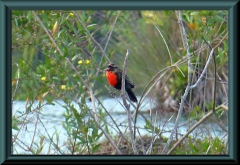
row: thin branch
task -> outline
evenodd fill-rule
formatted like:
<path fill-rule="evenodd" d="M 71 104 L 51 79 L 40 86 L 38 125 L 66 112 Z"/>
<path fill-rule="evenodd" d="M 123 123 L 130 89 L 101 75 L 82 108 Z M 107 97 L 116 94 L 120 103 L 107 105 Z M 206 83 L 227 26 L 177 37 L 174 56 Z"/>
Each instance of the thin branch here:
<path fill-rule="evenodd" d="M 162 132 L 167 123 L 171 120 L 173 116 L 172 116 L 164 123 L 162 128 L 160 132 L 159 130 L 159 133 L 156 135 L 154 137 L 148 150 L 146 153 L 146 154 L 150 154 L 150 153 L 152 150 L 155 142 L 159 136 Z"/>
<path fill-rule="evenodd" d="M 105 136 L 110 142 L 119 154 L 123 154 L 122 153 L 118 148 L 113 140 L 108 134 L 100 125 L 97 121 L 96 124 L 97 125 L 100 130 L 101 128 L 102 133 L 103 132 Z M 90 115 L 93 119 L 93 116 L 91 112 L 89 112 Z"/>
<path fill-rule="evenodd" d="M 55 145 L 55 143 L 51 137 L 50 136 L 48 132 L 48 131 L 43 123 L 39 117 L 39 120 L 45 130 L 45 133 L 47 133 L 48 137 L 50 140 L 48 140 L 52 142 L 54 146 L 58 151 L 59 152 L 63 155 L 64 153 L 56 143 Z"/>
<path fill-rule="evenodd" d="M 137 107 L 135 111 L 134 127 L 134 138 L 136 134 L 136 127 L 137 117 L 139 112 L 138 112 L 140 107 L 142 103 L 142 102 L 147 95 L 154 86 L 158 80 L 159 79 L 169 70 L 167 69 L 169 69 L 173 66 L 168 66 L 170 67 L 167 67 L 158 72 L 148 83 L 145 88 L 144 87 L 143 93 L 140 98 L 139 103 L 138 102 Z M 152 85 L 150 84 L 153 83 Z"/>
<path fill-rule="evenodd" d="M 77 137 L 75 132 L 74 135 L 75 133 L 74 137 L 74 141 L 72 145 L 72 155 L 74 155 L 76 143 L 77 141 Z M 79 130 L 79 128 L 77 128 L 76 132 L 80 131 Z"/>
<path fill-rule="evenodd" d="M 111 119 L 116 127 L 116 128 L 122 136 L 123 133 L 122 132 L 115 121 L 112 116 L 104 106 L 100 100 L 96 97 L 97 100 L 99 104 L 100 104 L 107 114 Z"/>
<path fill-rule="evenodd" d="M 38 124 L 39 117 L 39 113 L 40 113 L 38 110 L 37 115 L 37 119 L 35 123 L 34 128 L 33 137 L 29 148 L 32 149 L 32 147 L 35 137 Z"/>
<path fill-rule="evenodd" d="M 213 56 L 214 68 L 214 91 L 213 102 L 213 106 L 212 104 L 213 111 L 215 111 L 215 107 L 216 97 L 216 83 L 217 79 L 216 76 L 217 78 L 216 65 L 216 59 L 214 54 L 214 50 L 211 45 L 207 42 L 206 41 L 204 37 L 203 36 L 204 41 L 208 44 L 209 48 L 213 50 L 211 52 Z M 224 40 L 222 39 L 220 42 L 221 42 Z"/>
<path fill-rule="evenodd" d="M 129 52 L 128 49 L 125 57 L 123 70 L 122 75 L 122 83 L 121 92 L 121 96 L 123 100 L 123 102 L 127 112 L 128 121 L 128 125 L 130 133 L 130 135 L 132 142 L 132 146 L 135 154 L 138 154 L 138 150 L 137 149 L 136 144 L 133 133 L 131 119 L 132 119 L 131 117 L 130 106 L 131 105 L 127 104 L 125 96 L 125 85 L 126 69 L 127 62 L 128 60 Z"/>
<path fill-rule="evenodd" d="M 38 16 L 35 11 L 32 11 L 32 12 L 36 19 L 40 24 L 43 29 L 48 36 L 49 38 L 53 43 L 56 47 L 57 51 L 59 52 L 61 56 L 65 56 L 64 55 L 60 49 L 55 41 L 52 36 L 49 32 L 48 30 Z"/>
<path fill-rule="evenodd" d="M 90 37 L 100 49 L 102 53 L 102 54 L 106 59 L 108 62 L 109 63 L 111 63 L 110 59 L 108 58 L 105 52 L 102 47 L 93 37 L 87 29 L 86 27 L 79 17 L 75 11 L 72 11 L 76 17 L 79 22 Z"/>
<path fill-rule="evenodd" d="M 112 35 L 113 30 L 116 24 L 117 20 L 120 15 L 121 11 L 118 11 L 118 13 L 115 19 L 111 29 L 108 37 L 104 48 L 104 52 L 105 52 L 108 45 L 110 39 Z"/>
<path fill-rule="evenodd" d="M 184 27 L 182 21 L 182 13 L 183 12 L 179 11 L 177 17 L 178 15 L 178 19 L 180 27 L 181 30 L 184 38 L 182 39 L 185 41 L 185 45 L 187 50 L 188 68 L 188 83 L 186 88 L 185 91 L 184 95 L 182 96 L 179 110 L 175 123 L 173 130 L 172 130 L 168 141 L 167 144 L 164 149 L 162 153 L 165 154 L 167 151 L 172 141 L 174 135 L 178 126 L 179 122 L 183 109 L 184 103 L 186 100 L 186 98 L 190 90 L 196 87 L 202 79 L 204 75 L 205 74 L 211 59 L 214 53 L 214 49 L 212 49 L 206 64 L 202 73 L 195 84 L 191 86 L 191 64 L 190 53 L 189 48 L 187 35 Z M 213 108 L 213 112 L 215 109 L 215 94 L 214 95 L 214 99 Z M 214 90 L 214 94 L 216 91 L 214 88 Z M 215 87 L 216 89 L 216 85 L 215 83 Z M 205 120 L 204 117 L 203 120 Z M 215 76 L 216 78 L 216 75 Z M 216 84 L 216 81 L 215 82 Z"/>
<path fill-rule="evenodd" d="M 190 50 L 189 48 L 187 35 L 182 21 L 182 12 L 180 11 L 176 11 L 176 14 L 178 18 L 178 22 L 181 30 L 184 43 L 184 47 L 185 47 L 187 51 L 188 69 L 188 82 L 187 86 L 185 90 L 185 92 L 181 99 L 180 107 L 178 113 L 173 130 L 172 130 L 169 138 L 167 143 L 162 152 L 162 154 L 165 154 L 167 151 L 173 139 L 173 135 L 174 135 L 178 126 L 183 109 L 186 98 L 190 90 L 191 73 L 191 69 L 190 67 L 191 63 L 190 54 Z"/>
<path fill-rule="evenodd" d="M 194 88 L 199 85 L 199 84 L 206 72 L 209 64 L 212 59 L 214 53 L 214 49 L 212 49 L 210 53 L 209 57 L 201 74 L 199 78 L 198 79 L 195 84 L 191 85 L 189 88 L 190 90 Z"/>
<path fill-rule="evenodd" d="M 164 37 L 163 36 L 163 35 L 159 29 L 155 24 L 153 21 L 152 22 L 154 26 L 157 30 L 161 36 L 167 49 L 169 55 L 170 61 L 171 66 L 172 64 L 172 57 L 168 46 Z"/>
<path fill-rule="evenodd" d="M 185 76 L 185 75 L 182 71 L 178 66 L 179 65 L 172 65 L 174 66 L 178 69 L 183 76 L 184 78 Z"/>
<path fill-rule="evenodd" d="M 213 114 L 214 114 L 214 110 L 212 110 L 203 117 L 195 124 L 189 129 L 188 129 L 187 133 L 183 136 L 181 137 L 183 138 L 179 139 L 180 140 L 176 143 L 174 145 L 168 152 L 167 154 L 171 154 L 176 147 L 188 136 L 191 132 L 201 124 L 208 118 Z M 216 109 L 218 109 L 217 107 Z"/>

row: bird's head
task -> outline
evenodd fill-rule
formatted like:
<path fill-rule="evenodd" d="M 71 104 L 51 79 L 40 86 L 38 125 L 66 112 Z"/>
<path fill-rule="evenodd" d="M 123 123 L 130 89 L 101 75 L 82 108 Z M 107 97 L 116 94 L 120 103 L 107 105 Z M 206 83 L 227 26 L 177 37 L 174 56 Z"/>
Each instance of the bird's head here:
<path fill-rule="evenodd" d="M 108 64 L 107 68 L 103 70 L 108 71 L 113 71 L 118 68 L 118 66 L 114 64 L 110 63 L 112 64 Z"/>

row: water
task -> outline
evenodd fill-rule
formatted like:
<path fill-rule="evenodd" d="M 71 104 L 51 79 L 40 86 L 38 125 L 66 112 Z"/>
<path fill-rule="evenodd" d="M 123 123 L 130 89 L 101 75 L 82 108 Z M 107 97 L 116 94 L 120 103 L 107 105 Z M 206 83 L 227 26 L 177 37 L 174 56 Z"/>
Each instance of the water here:
<path fill-rule="evenodd" d="M 38 117 L 38 113 L 32 113 L 30 112 L 27 116 L 25 113 L 26 111 L 26 101 L 14 101 L 13 106 L 12 114 L 15 116 L 19 116 L 17 120 L 21 120 L 28 121 L 24 125 L 22 124 L 18 125 L 21 131 L 14 130 L 14 128 L 12 132 L 14 140 L 15 135 L 18 138 L 14 141 L 13 150 L 13 154 L 19 154 L 26 153 L 30 154 L 30 152 L 25 150 L 32 145 L 34 149 L 38 147 L 34 147 L 34 141 L 38 145 L 40 144 L 40 140 L 44 135 L 48 140 L 50 135 L 56 142 L 56 131 L 59 135 L 59 146 L 64 146 L 60 149 L 65 150 L 64 145 L 68 139 L 67 133 L 61 124 L 65 122 L 65 119 L 63 115 L 65 111 L 65 108 L 63 108 L 64 102 L 60 100 L 54 102 L 55 105 L 44 105 L 41 110 Z M 114 99 L 104 99 L 102 102 L 109 112 L 114 120 L 118 125 L 121 131 L 124 132 L 126 124 L 128 126 L 126 112 L 119 102 Z M 171 115 L 158 117 L 152 117 L 146 112 L 152 105 L 146 100 L 141 108 L 140 108 L 144 115 L 148 120 L 153 122 L 153 125 L 163 127 L 164 123 L 169 119 Z M 213 137 L 218 136 L 219 138 L 223 137 L 225 133 L 214 123 L 210 123 L 202 126 L 210 129 Z M 138 115 L 137 125 L 139 129 L 141 136 L 146 135 L 152 135 L 144 127 L 146 123 L 145 119 L 140 115 Z M 164 128 L 164 132 L 162 132 L 162 135 L 168 138 L 174 125 L 175 117 L 173 117 L 166 125 Z M 109 124 L 109 128 L 113 135 L 118 135 L 118 132 L 116 131 L 114 123 L 108 115 L 105 119 Z M 186 125 L 178 129 L 178 133 L 182 135 L 186 133 L 190 126 L 195 123 L 191 123 L 190 125 Z M 44 141 L 45 145 L 41 153 L 46 154 L 52 154 L 47 152 L 50 150 L 48 149 L 50 141 Z M 187 120 L 183 117 L 181 120 L 180 125 L 184 124 Z M 32 107 L 32 111 L 39 103 L 37 100 Z M 92 106 L 92 102 L 87 103 L 90 109 Z M 76 108 L 79 106 L 73 102 L 74 107 Z M 104 140 L 104 136 L 100 139 L 100 140 Z M 130 110 L 135 109 L 131 106 Z M 213 126 L 217 129 L 212 130 Z M 23 113 L 22 117 L 19 112 Z M 122 103 L 121 99 L 118 100 Z M 60 154 L 59 152 L 54 154 Z M 98 106 L 98 104 L 95 105 Z M 201 129 L 203 128 L 199 127 Z"/>

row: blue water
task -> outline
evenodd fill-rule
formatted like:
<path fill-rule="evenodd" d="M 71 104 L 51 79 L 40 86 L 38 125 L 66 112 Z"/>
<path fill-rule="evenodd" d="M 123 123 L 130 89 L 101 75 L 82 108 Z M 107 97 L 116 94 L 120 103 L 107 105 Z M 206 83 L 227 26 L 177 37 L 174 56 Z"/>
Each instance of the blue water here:
<path fill-rule="evenodd" d="M 18 120 L 28 121 L 24 124 L 19 124 L 20 131 L 12 129 L 13 140 L 16 135 L 17 137 L 13 144 L 13 154 L 32 154 L 25 149 L 32 145 L 34 146 L 32 142 L 36 142 L 39 146 L 40 138 L 44 136 L 48 139 L 48 135 L 54 139 L 56 144 L 56 131 L 59 135 L 59 146 L 63 146 L 60 150 L 65 150 L 64 145 L 68 140 L 67 132 L 62 125 L 65 121 L 64 115 L 65 110 L 62 106 L 66 104 L 62 101 L 58 100 L 53 103 L 56 105 L 45 105 L 41 108 L 39 116 L 37 116 L 38 113 L 31 112 L 26 115 L 26 101 L 14 101 L 12 113 L 14 116 L 18 116 Z M 123 133 L 127 124 L 128 126 L 126 112 L 119 102 L 114 99 L 104 99 L 102 102 L 114 119 L 114 120 L 119 126 L 119 127 Z M 152 107 L 151 103 L 146 100 L 143 105 L 140 109 L 144 114 L 144 116 L 156 126 L 162 128 L 164 123 L 171 117 L 171 115 L 165 116 L 151 117 L 146 111 Z M 213 137 L 216 136 L 220 138 L 224 137 L 225 134 L 216 124 L 212 123 L 210 124 L 206 124 L 202 127 L 207 128 L 209 128 Z M 141 129 L 139 129 L 141 136 L 148 134 L 149 135 L 153 135 L 144 128 L 145 124 L 145 120 L 138 114 L 137 126 Z M 168 137 L 174 125 L 175 118 L 174 114 L 171 119 L 166 125 L 162 134 L 163 136 Z M 48 149 L 50 141 L 47 140 L 41 153 L 44 154 L 61 154 L 59 153 L 55 153 L 52 149 Z M 118 132 L 111 128 L 111 126 L 115 127 L 110 117 L 106 117 L 106 120 L 109 124 L 109 128 L 112 135 L 118 135 Z M 181 127 L 178 129 L 178 133 L 183 135 L 193 123 Z M 32 110 L 37 107 L 39 103 L 37 100 L 32 106 Z M 186 123 L 186 118 L 182 118 L 180 124 L 181 125 Z M 90 101 L 88 104 L 89 108 L 93 107 Z M 71 103 L 77 108 L 78 106 L 75 102 Z M 130 111 L 135 109 L 131 106 Z M 100 140 L 104 140 L 104 136 L 100 139 Z M 95 104 L 97 107 L 101 105 Z M 121 102 L 121 99 L 117 99 Z M 22 116 L 20 112 L 24 114 Z M 211 128 L 215 128 L 214 130 Z M 206 131 L 206 135 L 208 134 Z"/>

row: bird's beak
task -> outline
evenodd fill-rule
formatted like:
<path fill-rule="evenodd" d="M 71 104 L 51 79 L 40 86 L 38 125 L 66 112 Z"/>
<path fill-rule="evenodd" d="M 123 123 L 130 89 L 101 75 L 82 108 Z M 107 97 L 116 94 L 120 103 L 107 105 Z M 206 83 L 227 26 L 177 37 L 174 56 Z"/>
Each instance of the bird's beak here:
<path fill-rule="evenodd" d="M 108 65 L 103 71 L 107 71 L 109 69 Z"/>

